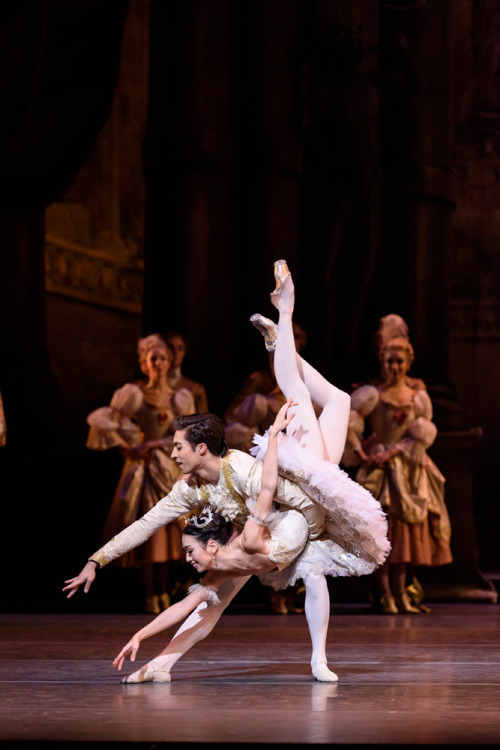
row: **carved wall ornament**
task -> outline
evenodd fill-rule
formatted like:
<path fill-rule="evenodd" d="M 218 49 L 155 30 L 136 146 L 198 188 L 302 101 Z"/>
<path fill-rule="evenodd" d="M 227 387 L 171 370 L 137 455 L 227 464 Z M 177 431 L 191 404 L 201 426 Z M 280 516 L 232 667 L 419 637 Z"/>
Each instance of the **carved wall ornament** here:
<path fill-rule="evenodd" d="M 46 286 L 47 291 L 94 304 L 140 314 L 142 307 L 143 279 L 143 263 L 140 259 L 130 262 L 130 250 L 117 246 L 115 241 L 113 247 L 105 250 L 98 250 L 77 245 L 49 235 L 46 238 L 45 260 Z M 125 262 L 120 263 L 120 256 L 125 257 Z"/>

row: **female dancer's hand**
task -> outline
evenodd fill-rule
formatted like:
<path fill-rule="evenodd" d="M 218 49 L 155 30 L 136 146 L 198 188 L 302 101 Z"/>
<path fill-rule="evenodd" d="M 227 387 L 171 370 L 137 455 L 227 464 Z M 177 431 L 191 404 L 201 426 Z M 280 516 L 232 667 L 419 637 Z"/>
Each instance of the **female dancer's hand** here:
<path fill-rule="evenodd" d="M 287 412 L 289 408 L 293 406 L 298 405 L 298 402 L 294 402 L 292 396 L 287 402 L 283 405 L 276 416 L 275 420 L 273 424 L 270 429 L 270 434 L 276 434 L 283 430 L 288 426 L 296 414 L 292 413 L 287 416 Z"/>
<path fill-rule="evenodd" d="M 130 660 L 131 662 L 135 661 L 136 655 L 140 645 L 140 641 L 137 634 L 135 634 L 113 661 L 113 667 L 118 669 L 119 672 L 122 668 L 122 667 L 128 653 L 130 652 Z"/>
<path fill-rule="evenodd" d="M 393 457 L 399 453 L 399 449 L 395 448 L 370 454 L 366 456 L 363 462 L 366 466 L 371 467 L 375 467 L 379 468 L 390 461 Z"/>

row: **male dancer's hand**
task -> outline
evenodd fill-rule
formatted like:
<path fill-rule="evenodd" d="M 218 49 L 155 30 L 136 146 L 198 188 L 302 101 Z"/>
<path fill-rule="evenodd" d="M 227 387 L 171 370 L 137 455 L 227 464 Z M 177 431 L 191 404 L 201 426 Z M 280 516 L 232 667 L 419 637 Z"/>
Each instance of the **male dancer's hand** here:
<path fill-rule="evenodd" d="M 64 581 L 67 585 L 61 590 L 65 591 L 69 591 L 67 598 L 71 598 L 77 591 L 80 585 L 84 584 L 84 592 L 87 593 L 96 576 L 97 564 L 92 561 L 88 561 L 78 576 Z"/>

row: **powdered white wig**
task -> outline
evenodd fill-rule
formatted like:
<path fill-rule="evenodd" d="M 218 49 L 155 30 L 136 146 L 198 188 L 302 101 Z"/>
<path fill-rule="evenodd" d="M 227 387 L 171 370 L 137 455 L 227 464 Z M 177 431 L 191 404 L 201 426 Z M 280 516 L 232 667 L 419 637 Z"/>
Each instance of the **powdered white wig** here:
<path fill-rule="evenodd" d="M 382 336 L 384 340 L 388 340 L 390 338 L 404 338 L 409 339 L 409 330 L 406 321 L 400 316 L 396 314 L 388 314 L 380 319 L 378 333 Z"/>
<path fill-rule="evenodd" d="M 390 349 L 396 349 L 404 352 L 408 359 L 408 363 L 412 363 L 414 359 L 414 351 L 409 338 L 409 329 L 407 323 L 400 315 L 394 314 L 388 314 L 380 319 L 377 333 L 375 337 L 375 345 L 378 358 L 382 362 L 386 352 Z"/>

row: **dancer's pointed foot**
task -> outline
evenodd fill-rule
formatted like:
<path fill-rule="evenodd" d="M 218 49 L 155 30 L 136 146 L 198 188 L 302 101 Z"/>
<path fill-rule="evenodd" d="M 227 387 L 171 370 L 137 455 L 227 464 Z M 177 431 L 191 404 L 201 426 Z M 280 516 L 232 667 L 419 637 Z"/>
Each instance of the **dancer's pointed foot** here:
<path fill-rule="evenodd" d="M 153 595 L 145 599 L 145 611 L 152 614 L 159 614 L 162 610 L 160 604 L 160 599 L 158 595 Z"/>
<path fill-rule="evenodd" d="M 396 602 L 396 607 L 399 613 L 412 614 L 423 614 L 423 611 L 412 603 L 407 593 L 403 593 L 400 598 Z"/>
<path fill-rule="evenodd" d="M 294 307 L 294 287 L 291 275 L 289 269 L 285 260 L 280 260 L 275 262 L 274 267 L 274 273 L 276 284 L 276 289 L 270 294 L 272 304 L 282 313 L 292 314 Z"/>
<path fill-rule="evenodd" d="M 272 352 L 275 350 L 277 333 L 276 324 L 269 319 L 259 314 L 255 314 L 251 316 L 250 320 L 255 327 L 261 332 L 264 338 L 266 350 Z"/>
<path fill-rule="evenodd" d="M 164 593 L 160 595 L 160 605 L 162 610 L 164 610 L 168 608 L 171 604 L 171 598 L 168 592 L 164 592 Z"/>
<path fill-rule="evenodd" d="M 138 670 L 120 680 L 122 684 L 136 684 L 145 682 L 168 683 L 172 680 L 169 672 L 161 669 L 161 665 L 155 663 L 155 660 L 153 660 L 147 664 L 145 669 Z"/>
<path fill-rule="evenodd" d="M 328 668 L 327 664 L 326 659 L 322 658 L 314 658 L 311 662 L 312 673 L 315 679 L 320 682 L 338 682 L 338 676 Z"/>
<path fill-rule="evenodd" d="M 383 595 L 380 600 L 380 606 L 382 614 L 398 614 L 399 612 L 398 608 L 394 599 L 391 595 Z"/>

